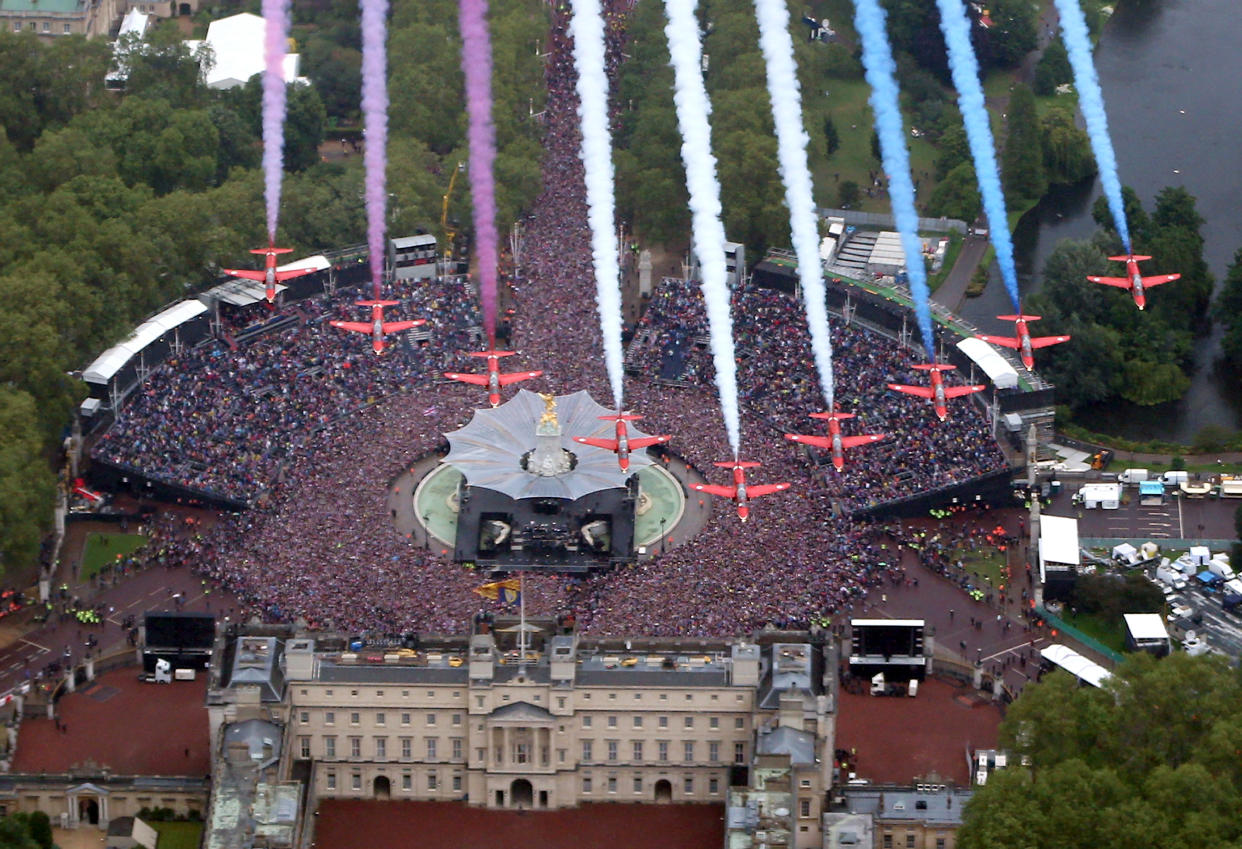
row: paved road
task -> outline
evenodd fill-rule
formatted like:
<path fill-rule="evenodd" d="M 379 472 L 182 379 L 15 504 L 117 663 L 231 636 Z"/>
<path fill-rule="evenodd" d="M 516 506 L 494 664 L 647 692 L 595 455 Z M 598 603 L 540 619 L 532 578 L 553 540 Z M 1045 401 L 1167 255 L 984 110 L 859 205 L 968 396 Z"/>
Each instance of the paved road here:
<path fill-rule="evenodd" d="M 116 586 L 94 591 L 86 603 L 104 602 L 114 609 L 100 626 L 83 626 L 72 618 L 60 623 L 56 614 L 42 627 L 32 622 L 33 611 L 26 612 L 9 630 L 9 638 L 0 650 L 0 693 L 8 692 L 26 679 L 27 672 L 33 675 L 50 662 L 63 662 L 66 646 L 74 663 L 81 663 L 86 653 L 85 639 L 92 633 L 97 637 L 96 657 L 111 654 L 127 646 L 125 633 L 119 625 L 124 617 L 132 614 L 138 616 L 150 610 L 172 610 L 172 594 L 184 592 L 187 600 L 182 610 L 222 613 L 238 606 L 235 598 L 214 588 L 208 595 L 201 581 L 185 567 L 174 569 L 154 567 L 121 580 Z M 22 627 L 22 620 L 34 627 L 27 632 Z"/>
<path fill-rule="evenodd" d="M 959 253 L 953 268 L 945 280 L 932 295 L 932 299 L 955 314 L 965 298 L 966 289 L 989 244 L 987 237 L 967 236 Z"/>
<path fill-rule="evenodd" d="M 1021 614 L 1021 598 L 1016 598 L 1001 605 L 972 600 L 957 583 L 921 565 L 913 552 L 906 551 L 901 557 L 907 581 L 874 591 L 868 596 L 866 605 L 855 612 L 856 616 L 893 619 L 922 618 L 934 631 L 937 648 L 953 655 L 969 667 L 979 662 L 989 674 L 1001 674 L 1007 687 L 1016 694 L 1039 670 L 1038 649 L 1052 642 L 1036 629 L 1028 630 Z M 1017 533 L 1017 511 L 1005 511 L 1003 522 L 1011 533 Z M 988 527 L 997 521 L 992 515 Z"/>
<path fill-rule="evenodd" d="M 1234 515 L 1240 503 L 1237 499 L 1185 498 L 1168 498 L 1164 504 L 1156 506 L 1142 506 L 1136 489 L 1127 489 L 1131 501 L 1114 510 L 1088 509 L 1073 506 L 1070 500 L 1079 487 L 1066 480 L 1062 490 L 1044 512 L 1052 515 L 1079 518 L 1079 537 L 1119 538 L 1139 541 L 1169 539 L 1198 539 L 1227 540 L 1235 538 Z"/>

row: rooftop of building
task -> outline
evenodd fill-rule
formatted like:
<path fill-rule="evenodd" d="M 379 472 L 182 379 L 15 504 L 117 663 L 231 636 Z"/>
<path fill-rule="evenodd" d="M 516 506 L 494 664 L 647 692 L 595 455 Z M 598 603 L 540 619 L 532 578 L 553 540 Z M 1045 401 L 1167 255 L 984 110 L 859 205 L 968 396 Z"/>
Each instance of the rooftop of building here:
<path fill-rule="evenodd" d="M 810 697 L 822 692 L 823 655 L 808 642 L 797 642 L 802 633 L 772 635 L 764 646 L 744 641 L 638 638 L 585 639 L 563 632 L 551 621 L 540 623 L 532 633 L 529 646 L 521 651 L 505 618 L 498 616 L 488 632 L 467 636 L 419 638 L 414 635 L 362 638 L 322 632 L 311 634 L 262 626 L 229 636 L 221 652 L 222 686 L 249 684 L 260 686 L 264 701 L 278 700 L 286 673 L 300 681 L 308 679 L 326 683 L 468 685 L 471 661 L 491 661 L 492 683 L 524 682 L 551 684 L 553 663 L 573 662 L 576 686 L 635 686 L 728 687 L 734 663 L 760 661 L 762 672 L 761 689 L 766 707 L 774 708 L 781 694 L 791 690 Z"/>
<path fill-rule="evenodd" d="M 58 773 L 105 768 L 114 774 L 157 776 L 201 776 L 210 772 L 209 729 L 205 704 L 206 678 L 161 684 L 139 682 L 137 666 L 109 671 L 60 700 L 57 707 L 59 725 L 47 718 L 27 718 L 21 723 L 16 754 L 11 769 L 12 773 Z"/>
<path fill-rule="evenodd" d="M 66 14 L 83 12 L 86 7 L 84 0 L 0 0 L 0 13 Z"/>
<path fill-rule="evenodd" d="M 973 795 L 971 790 L 944 787 L 935 789 L 880 789 L 860 788 L 850 789 L 845 792 L 846 806 L 850 812 L 858 814 L 869 814 L 881 821 L 916 821 L 935 826 L 957 826 L 961 824 L 963 808 Z"/>

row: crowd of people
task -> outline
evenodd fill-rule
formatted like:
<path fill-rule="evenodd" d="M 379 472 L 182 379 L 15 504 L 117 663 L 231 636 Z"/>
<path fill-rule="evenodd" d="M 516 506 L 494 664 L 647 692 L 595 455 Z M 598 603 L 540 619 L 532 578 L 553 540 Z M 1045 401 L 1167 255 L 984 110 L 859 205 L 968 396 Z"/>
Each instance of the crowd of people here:
<path fill-rule="evenodd" d="M 465 278 L 394 281 L 390 297 L 401 304 L 389 308 L 385 319 L 426 318 L 428 323 L 424 341 L 390 340 L 391 350 L 383 357 L 374 356 L 368 336 L 330 327 L 332 319 L 361 320 L 356 290 L 341 290 L 332 296 L 305 300 L 285 310 L 296 322 L 237 347 L 233 336 L 266 320 L 267 304 L 246 307 L 226 316 L 221 333 L 208 344 L 174 354 L 149 377 L 94 448 L 93 457 L 136 470 L 150 478 L 214 496 L 251 503 L 282 473 L 314 430 L 390 394 L 429 384 L 446 369 L 463 367 L 462 353 L 475 346 L 479 325 L 477 300 L 469 295 Z"/>
<path fill-rule="evenodd" d="M 239 597 L 250 614 L 354 631 L 460 632 L 484 603 L 472 590 L 484 581 L 437 546 L 420 546 L 394 531 L 388 504 L 393 479 L 415 459 L 444 449 L 442 434 L 463 425 L 481 400 L 478 391 L 431 380 L 463 346 L 458 334 L 476 320 L 475 302 L 452 281 L 433 281 L 401 293 L 405 312 L 432 320 L 431 339 L 423 350 L 374 359 L 365 340 L 326 329 L 323 319 L 353 310 L 346 298 L 301 306 L 307 317 L 294 329 L 234 352 L 224 343 L 185 353 L 154 377 L 100 446 L 101 456 L 201 486 L 248 495 L 267 490 L 261 506 L 221 518 L 214 527 L 167 545 L 161 556 L 190 563 Z M 573 612 L 581 630 L 593 634 L 722 635 L 747 632 L 768 625 L 804 627 L 846 609 L 900 568 L 885 528 L 849 519 L 848 510 L 1000 468 L 1004 462 L 974 404 L 960 403 L 948 423 L 938 424 L 925 406 L 882 389 L 887 380 L 914 380 L 909 358 L 892 341 L 834 322 L 839 405 L 859 414 L 858 429 L 890 433 L 889 443 L 849 452 L 844 474 L 822 474 L 780 433 L 814 426 L 806 414 L 824 408 L 800 305 L 780 293 L 746 289 L 734 302 L 742 397 L 742 454 L 764 465 L 751 474 L 755 482 L 789 481 L 793 489 L 755 502 L 752 522 L 742 525 L 728 504 L 719 504 L 702 533 L 681 539 L 658 556 L 590 576 L 531 576 L 526 583 L 526 611 L 533 616 Z M 520 259 L 506 276 L 512 343 L 523 355 L 521 367 L 546 369 L 531 388 L 563 392 L 586 389 L 606 406 L 614 401 L 603 359 L 579 149 L 574 73 L 564 9 L 555 13 L 548 63 L 544 188 L 526 223 Z M 703 332 L 702 303 L 693 288 L 672 280 L 658 290 L 639 329 L 640 346 L 632 363 L 642 375 L 626 378 L 623 405 L 646 415 L 645 431 L 675 434 L 671 449 L 713 480 L 726 479 L 711 463 L 730 457 L 707 354 L 695 348 L 676 382 L 656 380 L 668 344 L 692 344 Z M 608 4 L 610 69 L 620 60 L 626 2 Z"/>

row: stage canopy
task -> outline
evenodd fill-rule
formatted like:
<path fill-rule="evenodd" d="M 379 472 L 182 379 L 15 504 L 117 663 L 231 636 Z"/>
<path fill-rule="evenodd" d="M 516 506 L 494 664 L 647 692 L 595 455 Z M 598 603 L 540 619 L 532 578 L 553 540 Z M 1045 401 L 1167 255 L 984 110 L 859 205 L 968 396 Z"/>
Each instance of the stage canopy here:
<path fill-rule="evenodd" d="M 598 418 L 615 412 L 598 404 L 584 391 L 556 397 L 556 413 L 561 429 L 560 446 L 576 456 L 576 464 L 568 471 L 558 475 L 542 476 L 527 472 L 521 465 L 522 458 L 536 448 L 536 429 L 545 411 L 545 404 L 537 393 L 521 389 L 513 399 L 493 409 L 479 409 L 465 427 L 445 435 L 450 442 L 450 451 L 443 461 L 461 471 L 469 485 L 494 490 L 516 499 L 545 497 L 574 500 L 594 492 L 624 486 L 627 478 L 652 462 L 645 449 L 631 451 L 629 474 L 621 472 L 616 454 L 609 450 L 575 443 L 572 437 L 579 436 L 613 439 L 616 425 Z M 648 436 L 631 425 L 626 430 L 631 439 Z"/>
<path fill-rule="evenodd" d="M 971 337 L 963 339 L 956 346 L 976 364 L 998 389 L 1011 389 L 1018 385 L 1018 373 L 1003 356 L 987 343 L 979 339 Z"/>

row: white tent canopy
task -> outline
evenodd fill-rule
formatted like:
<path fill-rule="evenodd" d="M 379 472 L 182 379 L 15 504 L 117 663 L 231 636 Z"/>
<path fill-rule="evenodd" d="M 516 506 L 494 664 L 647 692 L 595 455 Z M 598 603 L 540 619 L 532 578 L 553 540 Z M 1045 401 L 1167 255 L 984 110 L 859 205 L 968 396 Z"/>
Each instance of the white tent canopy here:
<path fill-rule="evenodd" d="M 458 430 L 445 434 L 451 447 L 443 462 L 460 470 L 470 485 L 497 491 L 516 499 L 546 497 L 574 500 L 594 492 L 624 486 L 628 476 L 653 462 L 645 450 L 637 450 L 630 454 L 630 473 L 621 472 L 615 455 L 607 449 L 583 445 L 572 441 L 575 436 L 610 438 L 615 431 L 612 425 L 598 418 L 613 411 L 598 404 L 584 390 L 556 397 L 556 411 L 561 428 L 560 447 L 576 456 L 576 464 L 568 471 L 550 477 L 527 472 L 522 465 L 522 457 L 536 447 L 536 430 L 546 409 L 539 394 L 520 389 L 513 398 L 496 408 L 476 410 L 470 422 Z M 647 435 L 630 426 L 628 432 L 630 439 L 641 438 Z"/>
<path fill-rule="evenodd" d="M 1045 514 L 1040 517 L 1039 556 L 1040 560 L 1041 580 L 1046 579 L 1044 574 L 1047 563 L 1076 566 L 1080 561 L 1078 530 L 1078 519 L 1054 516 Z"/>
<path fill-rule="evenodd" d="M 997 388 L 1008 389 L 1016 387 L 1018 383 L 1018 373 L 1006 359 L 987 343 L 979 339 L 973 337 L 962 339 L 956 346 L 982 370 Z"/>
<path fill-rule="evenodd" d="M 1053 644 L 1040 649 L 1040 653 L 1043 658 L 1069 672 L 1080 680 L 1099 688 L 1112 675 L 1108 670 L 1062 644 Z"/>
<path fill-rule="evenodd" d="M 103 352 L 83 373 L 83 378 L 87 383 L 106 384 L 134 357 L 140 354 L 142 350 L 169 332 L 206 311 L 206 307 L 197 300 L 186 300 L 173 305 L 140 325 L 122 342 Z"/>
<path fill-rule="evenodd" d="M 206 40 L 186 43 L 192 53 L 201 45 L 211 47 L 214 63 L 204 76 L 208 88 L 223 89 L 243 86 L 250 78 L 264 70 L 264 44 L 266 25 L 264 18 L 250 13 L 241 13 L 209 23 Z M 283 75 L 287 84 L 298 81 L 300 58 L 298 54 L 286 53 L 283 63 Z"/>
<path fill-rule="evenodd" d="M 233 306 L 240 307 L 255 303 L 266 298 L 266 291 L 265 284 L 258 281 L 240 278 L 236 278 L 227 281 L 213 288 L 203 295 L 207 298 L 224 302 Z M 283 284 L 276 284 L 275 290 L 278 294 L 288 288 Z"/>
<path fill-rule="evenodd" d="M 279 271 L 290 271 L 311 269 L 315 271 L 321 271 L 329 268 L 330 264 L 324 256 L 320 255 L 313 255 L 297 261 L 280 266 L 276 269 Z"/>

